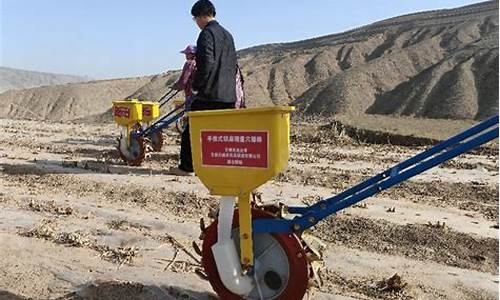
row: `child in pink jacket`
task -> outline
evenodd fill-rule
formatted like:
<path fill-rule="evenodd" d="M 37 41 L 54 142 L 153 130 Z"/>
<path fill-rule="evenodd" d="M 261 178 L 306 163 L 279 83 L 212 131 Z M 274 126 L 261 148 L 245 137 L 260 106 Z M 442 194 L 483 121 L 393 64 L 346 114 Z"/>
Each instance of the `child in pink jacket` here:
<path fill-rule="evenodd" d="M 183 90 L 185 94 L 185 110 L 188 111 L 191 103 L 194 100 L 195 96 L 192 89 L 192 84 L 195 72 L 196 72 L 196 46 L 188 45 L 181 53 L 185 54 L 186 60 L 180 77 L 174 87 L 178 90 Z M 237 100 L 236 98 L 235 108 L 239 109 L 241 108 L 245 108 L 246 106 L 243 87 L 243 77 L 240 69 L 238 65 L 237 69 L 236 80 L 236 92 Z"/>
<path fill-rule="evenodd" d="M 185 109 L 188 110 L 195 96 L 192 89 L 192 84 L 195 72 L 196 72 L 196 46 L 188 45 L 181 53 L 185 54 L 186 58 L 186 61 L 183 68 L 182 73 L 179 79 L 175 85 L 176 90 L 183 90 L 185 94 Z"/>

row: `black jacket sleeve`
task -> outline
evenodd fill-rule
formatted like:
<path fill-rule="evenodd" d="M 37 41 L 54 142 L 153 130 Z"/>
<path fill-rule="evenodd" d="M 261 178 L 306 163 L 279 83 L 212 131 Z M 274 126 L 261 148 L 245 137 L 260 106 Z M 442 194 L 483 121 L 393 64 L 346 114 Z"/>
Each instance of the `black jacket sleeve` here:
<path fill-rule="evenodd" d="M 194 77 L 193 84 L 193 89 L 197 91 L 204 91 L 211 74 L 216 69 L 216 63 L 214 49 L 215 39 L 212 33 L 208 30 L 203 30 L 200 34 L 197 43 L 197 50 L 196 59 L 197 71 Z"/>

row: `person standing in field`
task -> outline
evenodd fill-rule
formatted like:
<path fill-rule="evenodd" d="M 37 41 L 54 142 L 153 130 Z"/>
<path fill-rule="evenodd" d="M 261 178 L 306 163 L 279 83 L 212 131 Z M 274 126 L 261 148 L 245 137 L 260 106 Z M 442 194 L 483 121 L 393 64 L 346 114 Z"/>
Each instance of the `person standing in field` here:
<path fill-rule="evenodd" d="M 196 71 L 196 47 L 192 45 L 188 45 L 181 53 L 185 54 L 186 59 L 181 75 L 178 80 L 174 85 L 174 89 L 181 91 L 184 91 L 185 97 L 184 108 L 185 106 L 185 111 L 188 111 L 193 100 L 195 96 L 192 89 L 192 85 Z"/>
<path fill-rule="evenodd" d="M 222 109 L 233 109 L 237 100 L 236 91 L 237 61 L 237 56 L 233 38 L 231 34 L 215 20 L 216 10 L 211 1 L 207 0 L 199 0 L 193 6 L 191 12 L 193 19 L 201 31 L 197 40 L 196 63 L 197 70 L 194 76 L 192 87 L 196 94 L 190 108 L 191 111 L 196 111 Z M 182 133 L 181 144 L 180 162 L 178 167 L 170 168 L 170 173 L 175 175 L 188 176 L 193 173 L 193 169 L 190 140 L 189 124 Z"/>

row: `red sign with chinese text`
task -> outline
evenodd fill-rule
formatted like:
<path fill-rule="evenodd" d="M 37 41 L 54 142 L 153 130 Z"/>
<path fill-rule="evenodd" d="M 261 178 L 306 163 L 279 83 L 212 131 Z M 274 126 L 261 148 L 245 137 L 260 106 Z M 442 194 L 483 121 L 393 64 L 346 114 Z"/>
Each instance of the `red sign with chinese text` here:
<path fill-rule="evenodd" d="M 148 117 L 152 115 L 152 111 L 150 107 L 143 107 L 142 114 L 143 112 L 143 116 L 147 116 Z"/>
<path fill-rule="evenodd" d="M 201 131 L 201 138 L 202 165 L 207 166 L 242 167 L 263 168 L 269 168 L 268 157 L 268 131 Z"/>
<path fill-rule="evenodd" d="M 130 109 L 126 107 L 115 107 L 114 111 L 114 115 L 118 117 L 124 117 L 129 118 L 130 116 Z"/>

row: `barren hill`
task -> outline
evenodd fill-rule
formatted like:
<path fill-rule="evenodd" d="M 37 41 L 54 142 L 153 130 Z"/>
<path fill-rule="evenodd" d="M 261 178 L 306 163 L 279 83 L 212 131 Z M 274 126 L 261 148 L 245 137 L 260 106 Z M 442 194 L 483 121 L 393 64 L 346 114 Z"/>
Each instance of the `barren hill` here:
<path fill-rule="evenodd" d="M 293 102 L 304 112 L 314 114 L 385 114 L 408 115 L 421 117 L 466 119 L 483 118 L 498 111 L 498 2 L 490 1 L 456 9 L 413 14 L 387 20 L 339 34 L 293 43 L 269 45 L 248 49 L 241 52 L 241 61 L 248 76 L 247 87 L 251 89 L 251 103 L 263 100 L 279 103 Z"/>
<path fill-rule="evenodd" d="M 0 93 L 7 91 L 7 90 L 22 89 L 52 85 L 58 85 L 63 84 L 89 81 L 90 78 L 80 76 L 76 76 L 60 74 L 47 73 L 23 70 L 4 67 L 0 67 Z"/>
<path fill-rule="evenodd" d="M 344 114 L 350 115 L 375 114 L 385 114 L 435 118 L 468 119 L 481 119 L 498 112 L 498 1 L 488 1 L 460 8 L 411 14 L 386 20 L 341 33 L 298 42 L 264 45 L 239 51 L 240 61 L 246 81 L 245 86 L 250 106 L 294 103 L 302 113 L 323 115 Z M 27 117 L 26 112 L 17 108 L 21 102 L 23 108 L 33 110 L 43 118 L 68 120 L 104 114 L 109 107 L 112 99 L 130 97 L 146 99 L 158 99 L 165 91 L 165 84 L 176 79 L 176 71 L 165 74 L 146 78 L 90 83 L 10 92 L 0 95 L 0 102 L 10 103 L 7 109 L 0 110 L 0 117 Z M 76 108 L 84 98 L 87 102 L 84 110 Z M 38 112 L 41 107 L 46 107 L 44 113 Z M 118 88 L 120 92 L 108 92 Z"/>
<path fill-rule="evenodd" d="M 125 98 L 151 81 L 151 77 L 144 77 L 142 78 L 120 79 L 89 82 L 56 86 L 49 86 L 37 88 L 21 90 L 17 91 L 13 90 L 0 94 L 0 117 L 19 118 L 60 121 L 70 121 L 97 114 L 107 111 L 111 105 L 111 101 Z"/>

